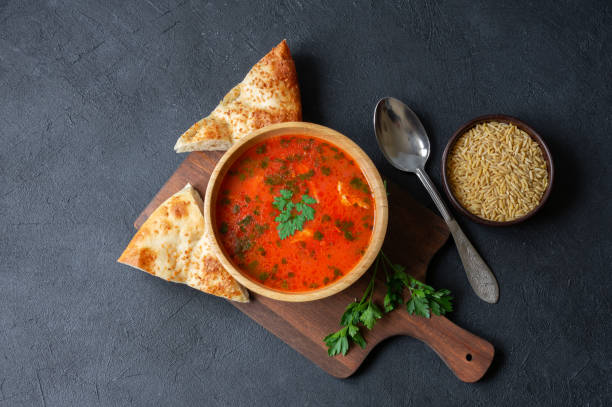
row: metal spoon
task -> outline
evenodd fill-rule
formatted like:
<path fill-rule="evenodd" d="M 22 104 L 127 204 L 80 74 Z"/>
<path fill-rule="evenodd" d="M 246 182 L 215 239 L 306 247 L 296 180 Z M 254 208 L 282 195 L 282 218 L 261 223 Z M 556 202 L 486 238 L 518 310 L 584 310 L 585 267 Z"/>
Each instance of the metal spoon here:
<path fill-rule="evenodd" d="M 425 130 L 416 114 L 407 106 L 399 100 L 390 97 L 381 99 L 376 106 L 374 117 L 375 132 L 378 144 L 386 159 L 396 168 L 403 171 L 415 173 L 424 185 L 447 224 L 454 239 L 462 262 L 469 281 L 475 293 L 483 300 L 489 303 L 496 303 L 499 298 L 499 287 L 494 275 L 465 235 L 445 205 L 431 180 L 423 169 L 430 153 L 430 143 Z"/>

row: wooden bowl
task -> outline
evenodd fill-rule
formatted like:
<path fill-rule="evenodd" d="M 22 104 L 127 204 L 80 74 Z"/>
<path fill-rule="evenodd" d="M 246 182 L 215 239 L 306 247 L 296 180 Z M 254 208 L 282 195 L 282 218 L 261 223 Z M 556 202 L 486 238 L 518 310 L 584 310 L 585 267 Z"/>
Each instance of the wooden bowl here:
<path fill-rule="evenodd" d="M 226 270 L 239 282 L 253 292 L 272 299 L 293 302 L 302 302 L 320 299 L 333 295 L 345 289 L 355 282 L 367 271 L 380 251 L 386 233 L 388 217 L 388 205 L 386 192 L 384 184 L 378 171 L 366 153 L 350 139 L 338 132 L 323 126 L 304 122 L 287 122 L 268 126 L 252 133 L 234 145 L 225 153 L 217 164 L 211 175 L 207 188 L 204 203 L 204 210 L 205 222 L 210 231 L 212 247 L 219 260 Z M 348 272 L 344 276 L 333 283 L 320 288 L 302 292 L 285 292 L 268 287 L 251 279 L 240 270 L 231 260 L 219 238 L 215 210 L 220 187 L 227 172 L 235 161 L 247 150 L 255 144 L 272 137 L 299 134 L 314 137 L 338 146 L 351 156 L 361 169 L 372 190 L 375 207 L 375 216 L 371 240 L 364 254 L 358 263 Z"/>
<path fill-rule="evenodd" d="M 456 209 L 464 215 L 475 222 L 490 226 L 507 226 L 516 224 L 524 221 L 530 218 L 542 207 L 549 197 L 553 183 L 554 171 L 552 156 L 546 144 L 539 134 L 529 126 L 520 120 L 510 116 L 498 114 L 477 117 L 461 126 L 452 136 L 445 147 L 442 158 L 441 172 L 445 192 L 451 202 Z M 454 195 L 451 190 L 447 176 L 447 157 L 458 138 L 470 129 L 478 124 L 493 121 L 512 124 L 527 133 L 540 147 L 547 165 L 548 177 L 548 185 L 539 203 L 533 210 L 522 216 L 513 220 L 504 222 L 494 221 L 482 218 L 472 213 L 463 206 Z"/>

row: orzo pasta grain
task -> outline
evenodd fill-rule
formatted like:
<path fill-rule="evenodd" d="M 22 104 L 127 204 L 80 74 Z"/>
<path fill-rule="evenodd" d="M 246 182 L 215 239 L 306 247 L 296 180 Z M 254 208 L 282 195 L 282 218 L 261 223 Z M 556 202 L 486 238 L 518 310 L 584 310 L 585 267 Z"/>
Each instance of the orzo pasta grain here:
<path fill-rule="evenodd" d="M 462 206 L 475 215 L 488 220 L 503 222 L 513 220 L 523 216 L 532 211 L 539 203 L 548 185 L 548 176 L 547 165 L 540 147 L 529 135 L 512 124 L 492 121 L 476 125 L 459 137 L 448 154 L 446 165 L 447 177 L 451 191 Z"/>

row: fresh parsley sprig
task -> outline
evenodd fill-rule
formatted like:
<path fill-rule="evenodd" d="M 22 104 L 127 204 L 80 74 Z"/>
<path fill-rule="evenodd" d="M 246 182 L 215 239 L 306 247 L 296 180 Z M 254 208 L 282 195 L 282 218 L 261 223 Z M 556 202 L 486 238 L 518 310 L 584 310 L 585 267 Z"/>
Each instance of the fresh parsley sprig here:
<path fill-rule="evenodd" d="M 291 190 L 283 189 L 279 191 L 281 195 L 274 198 L 272 205 L 281 212 L 274 220 L 278 222 L 277 229 L 278 233 L 281 240 L 293 235 L 296 231 L 302 230 L 305 221 L 314 219 L 315 210 L 310 205 L 318 203 L 315 199 L 307 195 L 302 195 L 301 201 L 296 203 L 292 202 L 293 194 Z"/>
<path fill-rule="evenodd" d="M 324 341 L 328 348 L 328 356 L 334 356 L 339 354 L 346 355 L 350 346 L 349 340 L 364 348 L 367 344 L 360 331 L 360 324 L 371 330 L 378 319 L 382 318 L 383 314 L 377 305 L 372 300 L 375 284 L 376 275 L 381 263 L 385 272 L 387 292 L 384 298 L 384 312 L 388 313 L 404 303 L 403 291 L 406 287 L 410 294 L 410 298 L 406 303 L 406 310 L 411 314 L 429 318 L 432 312 L 436 315 L 442 315 L 452 310 L 452 297 L 450 291 L 446 289 L 436 290 L 432 287 L 417 280 L 405 272 L 405 268 L 401 265 L 392 263 L 386 255 L 381 251 L 377 257 L 371 279 L 360 302 L 354 302 L 348 305 L 340 320 L 341 329 L 325 337 Z"/>
<path fill-rule="evenodd" d="M 383 259 L 383 267 L 385 268 L 387 292 L 384 299 L 384 306 L 385 312 L 389 312 L 403 303 L 403 293 L 404 287 L 408 288 L 410 294 L 410 298 L 406 303 L 406 308 L 410 315 L 414 314 L 428 318 L 430 317 L 430 311 L 437 315 L 442 315 L 453 310 L 451 292 L 447 289 L 436 290 L 432 287 L 419 281 L 405 272 L 405 268 L 401 265 L 392 263 L 388 257 L 381 250 L 380 255 Z"/>

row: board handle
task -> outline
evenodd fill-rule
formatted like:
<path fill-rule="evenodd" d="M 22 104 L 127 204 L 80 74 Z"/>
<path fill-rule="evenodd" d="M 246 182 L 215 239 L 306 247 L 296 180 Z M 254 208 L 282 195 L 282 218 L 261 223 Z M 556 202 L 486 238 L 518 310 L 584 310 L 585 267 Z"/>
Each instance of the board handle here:
<path fill-rule="evenodd" d="M 397 329 L 397 333 L 412 336 L 422 341 L 435 351 L 445 363 L 461 381 L 472 383 L 481 379 L 491 365 L 494 356 L 495 350 L 492 344 L 460 327 L 444 317 L 432 315 L 429 319 L 419 316 L 411 315 L 406 312 L 393 312 L 388 315 L 395 320 L 389 322 Z"/>

